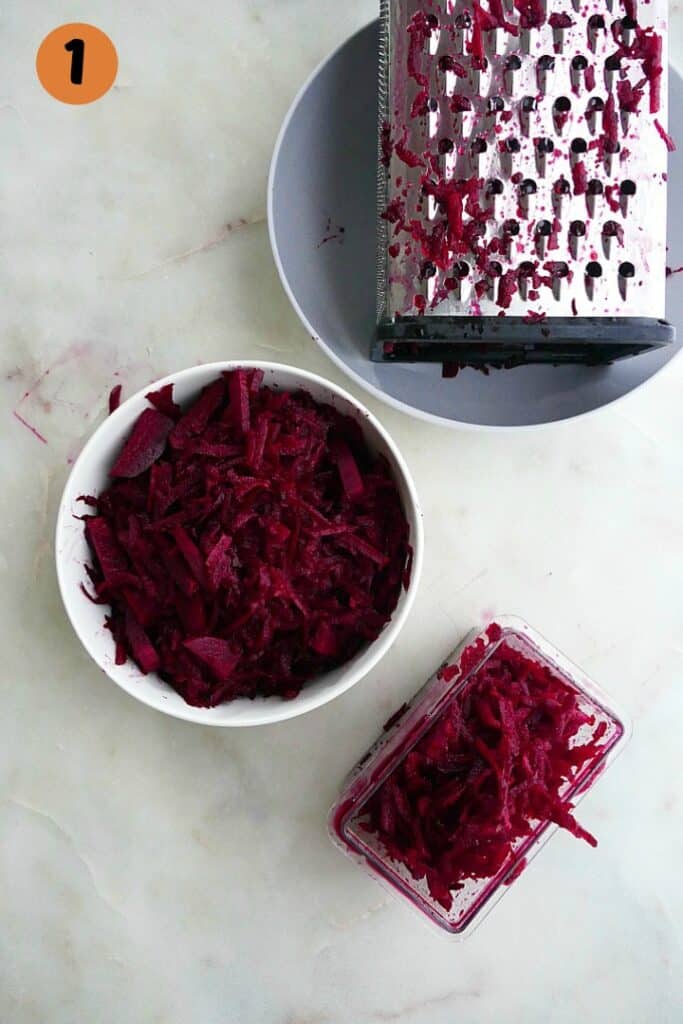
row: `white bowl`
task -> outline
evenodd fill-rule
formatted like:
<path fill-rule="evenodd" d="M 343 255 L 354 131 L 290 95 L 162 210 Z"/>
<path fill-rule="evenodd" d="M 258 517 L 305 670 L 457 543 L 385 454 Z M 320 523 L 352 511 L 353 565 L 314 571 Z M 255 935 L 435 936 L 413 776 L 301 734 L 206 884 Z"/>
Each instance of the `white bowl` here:
<path fill-rule="evenodd" d="M 148 386 L 130 398 L 99 426 L 76 460 L 62 496 L 56 527 L 56 564 L 60 590 L 69 619 L 86 650 L 105 673 L 130 695 L 161 712 L 193 722 L 218 726 L 246 726 L 277 722 L 297 716 L 333 700 L 363 678 L 389 649 L 404 624 L 417 591 L 423 560 L 423 518 L 412 478 L 395 443 L 374 416 L 358 401 L 334 384 L 314 374 L 289 366 L 259 361 L 227 361 L 188 368 Z M 278 698 L 240 699 L 211 708 L 194 708 L 154 673 L 145 677 L 130 659 L 123 666 L 114 663 L 114 643 L 103 622 L 106 607 L 94 605 L 83 593 L 79 585 L 87 580 L 85 565 L 91 560 L 81 521 L 73 517 L 87 510 L 77 499 L 82 494 L 98 494 L 108 483 L 108 469 L 136 418 L 147 405 L 146 393 L 173 382 L 175 398 L 181 403 L 187 402 L 222 372 L 238 367 L 258 367 L 264 370 L 266 383 L 284 390 L 305 389 L 314 399 L 325 402 L 360 421 L 369 449 L 383 454 L 391 464 L 410 529 L 410 541 L 415 552 L 409 589 L 403 592 L 391 619 L 377 639 L 342 666 L 309 682 L 295 699 L 286 701 Z"/>

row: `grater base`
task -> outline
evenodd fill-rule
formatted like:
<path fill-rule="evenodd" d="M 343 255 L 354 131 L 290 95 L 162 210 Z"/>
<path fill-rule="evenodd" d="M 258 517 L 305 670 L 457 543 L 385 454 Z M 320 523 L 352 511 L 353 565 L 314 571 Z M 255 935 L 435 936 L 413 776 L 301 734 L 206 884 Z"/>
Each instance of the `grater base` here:
<path fill-rule="evenodd" d="M 452 362 L 473 367 L 511 367 L 523 365 L 604 365 L 668 345 L 674 340 L 675 330 L 667 321 L 642 317 L 556 317 L 546 320 L 530 321 L 528 317 L 496 317 L 429 316 L 385 319 L 379 323 L 371 355 L 374 362 Z"/>

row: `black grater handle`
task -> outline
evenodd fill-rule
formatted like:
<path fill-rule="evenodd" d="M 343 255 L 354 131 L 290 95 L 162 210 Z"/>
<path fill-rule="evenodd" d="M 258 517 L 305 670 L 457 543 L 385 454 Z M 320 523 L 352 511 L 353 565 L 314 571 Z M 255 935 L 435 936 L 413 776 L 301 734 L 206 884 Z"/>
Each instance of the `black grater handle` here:
<path fill-rule="evenodd" d="M 641 317 L 557 317 L 535 321 L 520 317 L 492 317 L 431 316 L 427 317 L 400 317 L 380 321 L 372 353 L 373 362 L 451 362 L 476 368 L 497 368 L 539 364 L 562 365 L 602 365 L 668 345 L 675 339 L 675 328 L 664 320 Z"/>

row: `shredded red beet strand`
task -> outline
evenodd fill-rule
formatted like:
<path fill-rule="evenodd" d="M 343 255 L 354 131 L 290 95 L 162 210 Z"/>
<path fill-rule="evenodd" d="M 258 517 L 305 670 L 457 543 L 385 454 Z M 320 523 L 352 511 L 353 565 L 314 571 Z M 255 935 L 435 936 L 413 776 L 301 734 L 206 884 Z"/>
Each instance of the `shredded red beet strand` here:
<path fill-rule="evenodd" d="M 108 400 L 108 410 L 110 415 L 119 407 L 121 400 L 122 388 L 122 384 L 116 384 L 111 390 Z"/>
<path fill-rule="evenodd" d="M 154 409 L 146 409 L 140 415 L 110 472 L 111 477 L 135 477 L 149 468 L 159 457 L 163 451 L 168 437 L 173 428 L 173 421 Z"/>
<path fill-rule="evenodd" d="M 520 24 L 523 29 L 537 28 L 544 24 L 545 20 L 545 12 L 543 3 L 539 0 L 514 0 L 514 6 L 517 10 L 520 16 Z"/>
<path fill-rule="evenodd" d="M 453 895 L 468 879 L 483 880 L 494 877 L 508 863 L 519 841 L 531 835 L 540 823 L 554 822 L 595 847 L 597 841 L 574 820 L 572 803 L 561 795 L 572 780 L 601 753 L 606 721 L 595 726 L 595 719 L 579 706 L 578 693 L 543 664 L 532 660 L 503 641 L 428 731 L 369 800 L 364 828 L 378 836 L 390 856 L 406 866 L 417 880 L 425 877 L 432 897 L 447 910 L 452 907 Z M 577 742 L 577 734 L 583 726 L 592 726 L 591 737 Z M 448 668 L 441 675 L 448 682 Z"/>
<path fill-rule="evenodd" d="M 578 160 L 572 168 L 572 174 L 574 190 L 574 195 L 582 195 L 586 193 L 587 187 L 587 173 L 584 161 Z"/>
<path fill-rule="evenodd" d="M 173 384 L 167 384 L 157 391 L 147 393 L 146 398 L 157 410 L 175 422 L 180 418 L 181 414 L 180 407 L 173 401 Z"/>
<path fill-rule="evenodd" d="M 388 122 L 384 122 L 381 128 L 380 141 L 381 161 L 385 167 L 389 167 L 393 150 L 393 143 L 391 137 L 391 128 Z"/>
<path fill-rule="evenodd" d="M 566 29 L 572 27 L 573 23 L 574 23 L 571 17 L 566 13 L 552 13 L 548 19 L 548 23 L 555 29 Z"/>
<path fill-rule="evenodd" d="M 171 384 L 147 396 L 153 407 L 142 411 L 111 469 L 112 484 L 98 496 L 83 499 L 95 512 L 84 517 L 86 537 L 94 560 L 89 570 L 95 601 L 112 606 L 106 622 L 115 640 L 118 663 L 131 656 L 143 673 L 157 671 L 190 705 L 211 706 L 239 697 L 268 696 L 294 698 L 309 679 L 342 664 L 377 637 L 391 616 L 410 573 L 409 529 L 387 460 L 368 451 L 358 423 L 303 392 L 280 392 L 262 385 L 262 371 L 236 370 L 211 383 L 188 408 L 175 405 Z"/>
<path fill-rule="evenodd" d="M 676 151 L 676 145 L 671 135 L 666 131 L 657 118 L 655 118 L 654 121 L 655 127 L 658 133 L 666 145 L 669 152 L 673 152 Z"/>

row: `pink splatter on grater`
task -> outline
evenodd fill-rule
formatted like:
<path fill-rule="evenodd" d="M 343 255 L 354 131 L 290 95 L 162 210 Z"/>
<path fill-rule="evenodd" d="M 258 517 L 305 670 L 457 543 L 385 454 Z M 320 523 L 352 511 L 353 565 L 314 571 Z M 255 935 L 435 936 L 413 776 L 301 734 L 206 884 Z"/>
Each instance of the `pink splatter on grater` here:
<path fill-rule="evenodd" d="M 664 319 L 665 294 L 667 125 L 666 4 L 659 0 L 562 0 L 553 9 L 536 0 L 438 0 L 381 0 L 378 327 L 373 359 L 442 362 L 457 366 L 512 366 L 527 363 L 606 363 L 671 342 L 675 331 Z"/>

